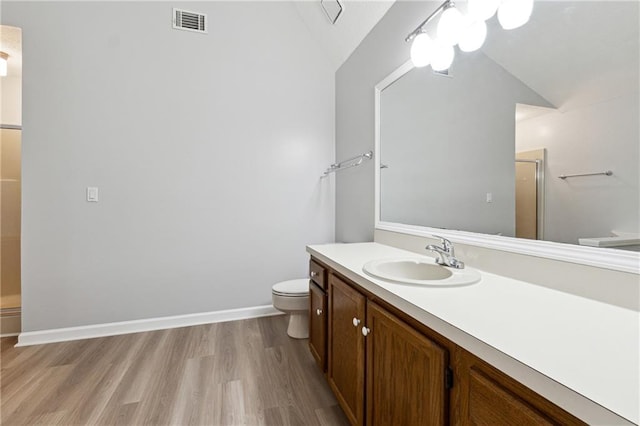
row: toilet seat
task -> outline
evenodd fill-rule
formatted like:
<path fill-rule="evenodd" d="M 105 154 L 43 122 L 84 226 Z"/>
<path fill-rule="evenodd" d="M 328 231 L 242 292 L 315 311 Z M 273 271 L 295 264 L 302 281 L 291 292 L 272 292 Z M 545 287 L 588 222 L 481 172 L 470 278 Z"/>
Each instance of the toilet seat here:
<path fill-rule="evenodd" d="M 290 297 L 308 297 L 309 293 L 309 285 L 307 279 L 296 279 L 294 280 L 285 281 L 275 284 L 272 288 L 272 292 L 274 295 Z"/>

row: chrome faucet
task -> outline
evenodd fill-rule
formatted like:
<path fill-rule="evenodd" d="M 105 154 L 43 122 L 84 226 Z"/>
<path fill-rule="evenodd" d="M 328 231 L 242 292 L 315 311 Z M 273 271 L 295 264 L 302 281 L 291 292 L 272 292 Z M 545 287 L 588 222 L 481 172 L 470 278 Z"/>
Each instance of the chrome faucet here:
<path fill-rule="evenodd" d="M 437 264 L 454 268 L 459 269 L 464 269 L 464 263 L 456 258 L 455 257 L 455 251 L 451 241 L 436 235 L 432 235 L 435 237 L 440 239 L 442 246 L 430 245 L 426 246 L 425 249 L 431 251 L 435 252 L 438 256 L 436 260 Z"/>

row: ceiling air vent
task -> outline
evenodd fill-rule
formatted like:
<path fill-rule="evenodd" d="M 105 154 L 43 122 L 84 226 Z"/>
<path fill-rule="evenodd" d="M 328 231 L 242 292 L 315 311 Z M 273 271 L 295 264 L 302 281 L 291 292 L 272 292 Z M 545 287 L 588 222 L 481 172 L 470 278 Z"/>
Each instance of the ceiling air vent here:
<path fill-rule="evenodd" d="M 442 76 L 452 78 L 452 76 L 449 69 L 445 69 L 447 70 L 435 71 L 437 70 L 432 70 L 433 74 L 440 76 Z"/>
<path fill-rule="evenodd" d="M 203 33 L 207 33 L 207 23 L 206 14 L 183 10 L 173 8 L 173 28 L 178 29 Z"/>

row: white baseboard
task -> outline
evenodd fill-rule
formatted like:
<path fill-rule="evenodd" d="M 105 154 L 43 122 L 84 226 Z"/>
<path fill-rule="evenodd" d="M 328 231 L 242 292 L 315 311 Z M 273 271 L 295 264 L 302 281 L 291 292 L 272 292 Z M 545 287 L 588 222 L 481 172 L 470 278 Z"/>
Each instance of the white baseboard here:
<path fill-rule="evenodd" d="M 17 347 L 93 338 L 174 328 L 245 319 L 283 314 L 270 305 L 218 311 L 173 316 L 127 321 L 56 329 L 25 332 L 19 334 Z"/>

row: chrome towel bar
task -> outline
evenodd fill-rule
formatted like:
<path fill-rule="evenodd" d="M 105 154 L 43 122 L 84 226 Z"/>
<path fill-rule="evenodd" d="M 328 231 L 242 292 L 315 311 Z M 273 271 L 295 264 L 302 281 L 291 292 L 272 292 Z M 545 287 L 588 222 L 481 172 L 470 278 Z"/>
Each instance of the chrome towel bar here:
<path fill-rule="evenodd" d="M 366 152 L 366 153 L 359 155 L 353 157 L 330 165 L 321 177 L 325 177 L 330 174 L 341 170 L 357 166 L 361 164 L 365 159 L 369 160 L 373 158 L 373 152 L 371 151 Z"/>
<path fill-rule="evenodd" d="M 613 172 L 610 170 L 606 171 L 593 173 L 577 174 L 567 175 L 562 175 L 558 176 L 559 178 L 564 180 L 564 179 L 572 177 L 592 176 L 597 175 L 601 175 L 612 176 Z"/>

